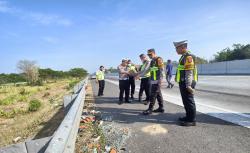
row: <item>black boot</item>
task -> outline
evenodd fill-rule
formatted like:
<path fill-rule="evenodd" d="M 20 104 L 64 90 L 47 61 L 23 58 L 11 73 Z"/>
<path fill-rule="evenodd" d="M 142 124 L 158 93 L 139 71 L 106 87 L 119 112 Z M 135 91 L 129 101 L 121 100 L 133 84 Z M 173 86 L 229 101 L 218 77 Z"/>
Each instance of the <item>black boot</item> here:
<path fill-rule="evenodd" d="M 144 111 L 143 110 L 143 115 L 148 115 L 152 114 L 152 109 L 148 109 Z"/>
<path fill-rule="evenodd" d="M 182 122 L 187 121 L 187 118 L 185 117 L 179 117 L 179 119 L 178 120 Z"/>
<path fill-rule="evenodd" d="M 153 112 L 157 112 L 164 113 L 165 110 L 164 109 L 159 107 L 159 108 L 153 111 Z"/>
<path fill-rule="evenodd" d="M 196 122 L 195 121 L 189 122 L 191 121 L 184 121 L 179 124 L 182 126 L 196 126 Z"/>

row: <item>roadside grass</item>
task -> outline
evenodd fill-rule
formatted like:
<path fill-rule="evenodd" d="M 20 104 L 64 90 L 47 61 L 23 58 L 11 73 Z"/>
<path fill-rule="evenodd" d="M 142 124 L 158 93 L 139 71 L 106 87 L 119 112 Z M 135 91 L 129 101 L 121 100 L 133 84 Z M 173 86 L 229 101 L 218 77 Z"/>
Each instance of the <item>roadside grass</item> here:
<path fill-rule="evenodd" d="M 72 81 L 77 79 L 62 79 L 64 80 L 50 81 L 41 86 L 30 86 L 26 85 L 14 86 L 0 86 L 0 135 L 1 133 L 0 142 L 0 147 L 8 145 L 13 143 L 12 140 L 17 137 L 22 137 L 20 141 L 24 141 L 25 139 L 34 137 L 44 126 L 44 124 L 52 118 L 58 111 L 62 111 L 63 103 L 63 96 L 70 93 L 72 91 L 67 89 L 69 85 Z"/>

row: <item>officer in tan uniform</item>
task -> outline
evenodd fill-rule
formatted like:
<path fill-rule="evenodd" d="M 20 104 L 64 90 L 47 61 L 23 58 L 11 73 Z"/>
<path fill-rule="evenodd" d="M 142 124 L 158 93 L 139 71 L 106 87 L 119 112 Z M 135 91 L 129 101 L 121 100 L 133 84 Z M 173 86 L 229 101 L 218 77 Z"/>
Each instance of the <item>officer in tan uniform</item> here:
<path fill-rule="evenodd" d="M 195 126 L 196 124 L 196 107 L 194 99 L 194 91 L 196 83 L 198 79 L 197 70 L 197 68 L 195 64 L 195 57 L 187 48 L 187 41 L 185 40 L 186 41 L 174 42 L 174 45 L 178 54 L 181 55 L 176 73 L 176 77 L 175 79 L 178 84 L 179 82 L 179 86 L 182 99 L 184 107 L 186 112 L 186 116 L 184 117 L 179 118 L 180 124 L 180 125 L 185 126 Z"/>
<path fill-rule="evenodd" d="M 164 63 L 162 58 L 156 55 L 156 54 L 154 49 L 149 49 L 148 51 L 148 55 L 151 60 L 151 61 L 148 67 L 143 70 L 145 71 L 140 72 L 137 74 L 137 78 L 143 76 L 149 72 L 150 72 L 150 86 L 151 84 L 150 91 L 150 102 L 149 107 L 147 110 L 143 111 L 143 114 L 146 115 L 152 114 L 152 112 L 155 112 L 164 113 L 163 99 L 161 91 L 161 87 L 164 74 Z M 158 109 L 153 110 L 155 103 L 156 99 L 157 99 L 159 107 L 158 108 Z"/>

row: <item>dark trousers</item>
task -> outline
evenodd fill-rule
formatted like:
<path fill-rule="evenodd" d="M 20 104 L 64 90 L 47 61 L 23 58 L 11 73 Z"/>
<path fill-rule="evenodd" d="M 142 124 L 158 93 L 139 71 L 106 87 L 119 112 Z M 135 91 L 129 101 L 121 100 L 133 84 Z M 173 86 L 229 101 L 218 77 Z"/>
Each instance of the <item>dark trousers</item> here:
<path fill-rule="evenodd" d="M 192 122 L 196 120 L 196 107 L 194 99 L 194 95 L 188 92 L 186 86 L 187 85 L 183 82 L 179 83 L 180 92 L 182 97 L 183 104 L 186 112 L 187 121 L 188 121 Z"/>
<path fill-rule="evenodd" d="M 167 74 L 166 77 L 167 82 L 168 84 L 168 88 L 170 85 L 174 85 L 171 83 L 172 75 Z"/>
<path fill-rule="evenodd" d="M 139 94 L 139 99 L 140 101 L 143 94 L 143 91 L 145 91 L 146 96 L 146 100 L 149 101 L 150 99 L 150 78 L 149 77 L 147 78 L 142 78 L 141 80 Z"/>
<path fill-rule="evenodd" d="M 160 109 L 163 109 L 163 99 L 160 86 L 159 84 L 152 84 L 151 87 L 150 98 L 150 102 L 149 109 L 152 110 L 153 110 L 153 108 L 155 104 L 156 99 L 157 99 L 159 106 Z"/>
<path fill-rule="evenodd" d="M 135 92 L 135 78 L 133 77 L 129 77 L 129 87 L 131 90 L 130 89 L 131 93 L 131 96 L 132 98 Z"/>
<path fill-rule="evenodd" d="M 105 85 L 105 81 L 103 80 L 99 80 L 98 83 L 99 83 L 99 87 L 98 96 L 104 95 L 103 94 L 103 93 Z"/>
<path fill-rule="evenodd" d="M 123 101 L 123 96 L 125 91 L 125 101 L 128 101 L 129 99 L 129 80 L 119 80 L 119 87 L 120 91 L 119 98 L 120 101 Z"/>

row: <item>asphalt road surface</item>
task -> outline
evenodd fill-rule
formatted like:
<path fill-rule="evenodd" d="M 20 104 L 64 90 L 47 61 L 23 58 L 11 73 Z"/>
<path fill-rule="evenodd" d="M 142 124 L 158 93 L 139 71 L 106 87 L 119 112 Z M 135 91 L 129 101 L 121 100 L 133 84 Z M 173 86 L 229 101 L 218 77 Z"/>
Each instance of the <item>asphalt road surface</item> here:
<path fill-rule="evenodd" d="M 107 80 L 103 97 L 96 97 L 97 109 L 101 111 L 103 115 L 112 118 L 113 122 L 124 127 L 128 127 L 131 131 L 131 135 L 124 145 L 125 151 L 123 152 L 140 153 L 205 153 L 250 153 L 250 129 L 246 128 L 248 124 L 244 127 L 213 117 L 213 114 L 221 114 L 225 116 L 225 112 L 208 111 L 211 109 L 219 108 L 223 105 L 216 107 L 209 103 L 209 105 L 214 107 L 208 108 L 203 103 L 201 108 L 209 112 L 207 113 L 197 113 L 197 121 L 198 123 L 196 127 L 183 127 L 179 126 L 177 120 L 179 116 L 184 116 L 184 110 L 178 97 L 179 92 L 177 87 L 172 89 L 163 89 L 165 104 L 165 108 L 166 112 L 162 114 L 158 113 L 148 116 L 141 115 L 141 112 L 149 107 L 135 101 L 131 104 L 125 103 L 121 105 L 118 105 L 118 98 L 119 90 L 117 80 Z M 212 92 L 210 93 L 201 93 L 204 91 L 197 91 L 196 99 L 197 103 L 201 103 L 202 98 L 216 101 L 232 99 L 231 94 L 219 96 Z M 246 105 L 244 106 L 245 110 L 240 114 L 249 113 L 249 108 L 245 108 L 249 105 L 247 99 L 241 103 Z M 98 86 L 93 80 L 92 82 L 93 90 L 95 95 L 97 95 Z M 247 114 L 246 115 L 244 120 L 248 121 Z M 228 104 L 235 103 L 229 101 Z M 238 115 L 240 118 L 245 116 Z M 227 113 L 226 118 L 227 116 L 232 113 Z M 240 106 L 237 110 L 241 110 Z M 233 95 L 234 98 L 238 99 Z"/>
<path fill-rule="evenodd" d="M 195 100 L 197 105 L 197 110 L 201 112 L 239 125 L 250 128 L 250 85 L 247 83 L 250 82 L 250 76 L 200 76 L 199 81 L 197 85 L 195 96 Z M 165 100 L 166 100 L 177 105 L 183 106 L 178 86 L 176 83 L 173 89 L 167 89 L 165 79 L 162 88 L 162 92 Z M 113 83 L 118 84 L 117 77 L 113 77 L 112 80 L 106 80 Z M 140 81 L 136 81 L 136 87 L 138 91 L 140 82 Z"/>

